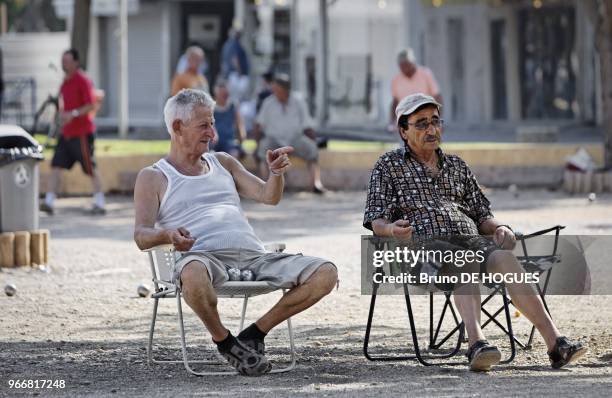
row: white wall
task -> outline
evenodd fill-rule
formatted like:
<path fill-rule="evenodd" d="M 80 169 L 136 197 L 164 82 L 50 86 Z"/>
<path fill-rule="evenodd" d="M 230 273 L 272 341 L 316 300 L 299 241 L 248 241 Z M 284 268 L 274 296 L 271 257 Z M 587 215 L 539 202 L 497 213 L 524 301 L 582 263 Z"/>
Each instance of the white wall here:
<path fill-rule="evenodd" d="M 486 5 L 476 3 L 458 6 L 449 5 L 440 8 L 426 7 L 424 9 L 426 23 L 424 27 L 425 44 L 424 48 L 425 58 L 418 61 L 432 70 L 440 85 L 441 92 L 446 104 L 450 105 L 450 99 L 454 94 L 463 102 L 463 113 L 454 120 L 463 121 L 473 121 L 490 120 L 491 106 L 488 100 L 490 96 L 488 92 L 491 86 L 488 79 L 490 60 L 489 20 Z M 453 94 L 451 81 L 455 78 L 455 73 L 449 63 L 450 44 L 448 38 L 448 22 L 452 17 L 463 21 L 463 69 L 464 87 L 463 92 Z M 450 112 L 445 113 L 445 119 L 450 119 Z"/>
<path fill-rule="evenodd" d="M 390 90 L 390 80 L 398 72 L 395 60 L 397 52 L 407 44 L 406 29 L 404 25 L 403 14 L 404 4 L 400 1 L 387 0 L 385 8 L 379 8 L 376 1 L 366 0 L 337 0 L 328 7 L 329 31 L 329 67 L 330 96 L 339 97 L 346 92 L 347 77 L 352 74 L 351 70 L 344 70 L 342 66 L 351 64 L 360 65 L 359 58 L 364 59 L 369 53 L 372 57 L 373 86 L 371 95 L 373 110 L 367 115 L 363 107 L 355 106 L 350 109 L 341 109 L 333 106 L 330 110 L 330 122 L 336 124 L 357 124 L 368 122 L 380 124 L 385 122 L 388 114 L 388 108 L 391 101 Z M 317 44 L 320 32 L 318 16 L 318 1 L 297 0 L 299 20 L 297 46 L 298 51 L 297 60 L 296 86 L 304 92 L 306 86 L 304 69 L 305 57 L 317 55 Z M 364 86 L 362 66 L 355 68 L 352 92 L 353 99 L 359 98 Z"/>
<path fill-rule="evenodd" d="M 0 46 L 3 52 L 3 71 L 5 80 L 20 78 L 28 78 L 33 77 L 36 81 L 36 91 L 37 107 L 44 101 L 49 94 L 56 95 L 63 79 L 63 73 L 61 69 L 61 55 L 69 46 L 70 39 L 68 33 L 64 32 L 54 33 L 46 32 L 44 33 L 10 33 L 0 36 Z M 55 70 L 49 67 L 50 63 L 56 66 Z M 31 119 L 27 119 L 24 123 L 31 123 Z M 28 102 L 26 109 L 31 108 Z"/>
<path fill-rule="evenodd" d="M 167 54 L 167 49 L 163 49 L 162 44 L 168 42 L 163 33 L 162 6 L 158 3 L 140 3 L 139 13 L 128 17 L 128 69 L 129 91 L 129 117 L 131 126 L 150 127 L 163 127 L 163 117 L 162 112 L 165 101 L 169 94 L 166 89 L 171 76 L 163 76 L 164 72 L 169 70 L 163 64 L 162 54 Z M 106 79 L 103 87 L 106 91 L 106 108 L 105 117 L 98 117 L 99 125 L 115 125 L 118 111 L 118 57 L 119 45 L 117 33 L 119 19 L 112 17 L 105 20 L 104 40 L 105 44 L 101 51 L 100 59 L 104 60 Z"/>

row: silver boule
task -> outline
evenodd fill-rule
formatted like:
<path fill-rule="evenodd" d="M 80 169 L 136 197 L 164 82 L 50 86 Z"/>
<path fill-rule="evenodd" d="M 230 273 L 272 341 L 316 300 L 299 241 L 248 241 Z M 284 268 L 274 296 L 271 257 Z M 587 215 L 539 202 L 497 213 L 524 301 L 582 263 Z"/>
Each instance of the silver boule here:
<path fill-rule="evenodd" d="M 589 202 L 592 202 L 596 200 L 596 193 L 592 192 L 590 194 L 589 192 L 588 198 Z"/>
<path fill-rule="evenodd" d="M 140 284 L 137 288 L 137 292 L 140 298 L 141 297 L 148 297 L 150 293 L 150 290 L 148 286 L 144 284 Z"/>
<path fill-rule="evenodd" d="M 15 295 L 17 291 L 17 289 L 15 285 L 11 283 L 5 285 L 4 290 L 5 294 L 10 297 Z"/>
<path fill-rule="evenodd" d="M 231 281 L 240 281 L 241 279 L 241 273 L 239 269 L 235 268 L 229 268 L 227 272 L 228 272 L 230 282 Z"/>
<path fill-rule="evenodd" d="M 255 274 L 250 270 L 245 270 L 241 271 L 241 280 L 244 281 L 254 281 L 255 279 Z"/>

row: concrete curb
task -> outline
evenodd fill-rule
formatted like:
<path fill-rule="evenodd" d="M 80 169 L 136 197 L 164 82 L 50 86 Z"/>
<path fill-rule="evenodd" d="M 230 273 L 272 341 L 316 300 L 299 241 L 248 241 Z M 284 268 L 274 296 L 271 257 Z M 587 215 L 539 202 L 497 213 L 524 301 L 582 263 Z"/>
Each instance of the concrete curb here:
<path fill-rule="evenodd" d="M 497 187 L 515 184 L 520 186 L 547 187 L 560 186 L 563 179 L 563 171 L 566 158 L 583 146 L 598 165 L 603 163 L 603 146 L 598 144 L 504 144 L 486 147 L 451 149 L 447 152 L 457 154 L 469 164 L 483 186 Z M 367 185 L 372 166 L 384 151 L 335 152 L 323 150 L 320 154 L 323 183 L 332 190 L 363 190 Z M 108 192 L 132 192 L 135 179 L 139 170 L 154 163 L 165 155 L 160 154 L 108 157 L 98 157 L 97 163 L 102 176 L 104 189 Z M 70 195 L 87 194 L 92 192 L 91 182 L 77 166 L 64 174 L 59 193 Z M 309 178 L 305 162 L 300 159 L 292 158 L 294 166 L 286 178 L 288 189 L 309 189 Z M 50 172 L 50 160 L 48 159 L 40 164 L 40 190 L 45 193 Z M 251 171 L 255 171 L 255 163 L 252 157 L 248 157 L 243 163 Z"/>

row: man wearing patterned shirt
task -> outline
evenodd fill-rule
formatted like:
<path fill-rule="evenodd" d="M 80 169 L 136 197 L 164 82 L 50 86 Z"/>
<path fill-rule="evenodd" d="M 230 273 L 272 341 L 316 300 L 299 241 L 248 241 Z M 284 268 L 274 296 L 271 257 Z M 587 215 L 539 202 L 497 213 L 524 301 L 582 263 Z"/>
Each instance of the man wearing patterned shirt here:
<path fill-rule="evenodd" d="M 407 96 L 398 105 L 395 112 L 399 133 L 404 144 L 402 148 L 383 154 L 374 166 L 369 184 L 363 225 L 381 237 L 390 237 L 426 248 L 440 248 L 456 251 L 483 251 L 483 261 L 478 264 L 481 273 L 519 274 L 525 272 L 511 250 L 515 244 L 515 235 L 510 227 L 499 222 L 494 218 L 488 201 L 466 163 L 456 155 L 445 154 L 440 148 L 442 132 L 441 106 L 433 97 L 420 93 Z M 514 304 L 537 328 L 545 340 L 552 366 L 558 368 L 576 360 L 587 351 L 581 343 L 573 343 L 561 335 L 544 307 L 542 301 L 529 284 L 507 283 L 507 287 Z M 455 294 L 455 302 L 465 324 L 469 339 L 468 357 L 471 370 L 486 371 L 501 360 L 501 354 L 497 348 L 487 342 L 480 326 L 480 293 L 477 284 L 463 285 Z M 448 271 L 452 263 L 433 264 L 440 274 Z M 431 264 L 420 264 L 421 268 Z"/>

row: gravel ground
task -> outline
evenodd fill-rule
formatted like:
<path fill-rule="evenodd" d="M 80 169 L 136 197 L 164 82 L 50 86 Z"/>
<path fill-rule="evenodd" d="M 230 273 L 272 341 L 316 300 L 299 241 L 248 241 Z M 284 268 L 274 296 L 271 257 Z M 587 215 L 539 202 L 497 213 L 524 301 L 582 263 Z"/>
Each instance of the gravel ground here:
<path fill-rule="evenodd" d="M 373 396 L 608 396 L 612 382 L 611 296 L 549 297 L 550 310 L 561 330 L 588 343 L 590 351 L 579 365 L 554 372 L 549 366 L 542 339 L 537 336 L 532 351 L 519 351 L 512 365 L 502 365 L 487 374 L 470 373 L 465 366 L 424 367 L 413 361 L 391 362 L 368 362 L 361 351 L 370 297 L 360 296 L 360 239 L 364 192 L 336 192 L 321 198 L 305 193 L 289 193 L 277 208 L 245 202 L 245 209 L 257 233 L 268 241 L 284 241 L 289 252 L 301 252 L 329 258 L 339 266 L 341 287 L 313 308 L 294 318 L 298 356 L 298 367 L 290 373 L 253 378 L 235 376 L 201 378 L 188 375 L 182 365 L 146 365 L 145 347 L 153 300 L 137 297 L 135 286 L 150 279 L 146 256 L 139 252 L 132 240 L 133 210 L 130 197 L 108 197 L 108 216 L 92 218 L 83 211 L 89 204 L 88 197 L 59 200 L 56 216 L 41 216 L 41 227 L 51 229 L 49 273 L 34 269 L 2 269 L 0 283 L 14 282 L 19 290 L 14 297 L 0 296 L 0 396 L 36 395 L 95 396 L 149 396 L 153 395 L 200 396 Z M 590 204 L 584 195 L 572 197 L 552 191 L 524 191 L 516 198 L 504 190 L 488 192 L 498 218 L 527 232 L 559 223 L 567 225 L 566 234 L 610 234 L 612 230 L 612 195 L 601 195 Z M 376 320 L 376 350 L 406 351 L 408 338 L 402 297 L 381 297 Z M 161 301 L 156 350 L 160 355 L 180 357 L 174 300 Z M 195 356 L 212 356 L 210 339 L 189 309 L 185 310 L 189 347 Z M 65 380 L 64 389 L 9 389 L 9 380 Z M 229 327 L 236 329 L 241 300 L 222 300 L 220 310 Z M 273 361 L 286 358 L 282 327 L 267 339 Z M 424 342 L 427 331 L 427 298 L 417 297 L 415 313 Z M 264 311 L 278 296 L 255 297 L 249 304 L 251 321 Z M 491 328 L 487 336 L 505 350 L 508 346 L 501 333 Z M 519 336 L 530 330 L 521 316 L 513 320 Z"/>

